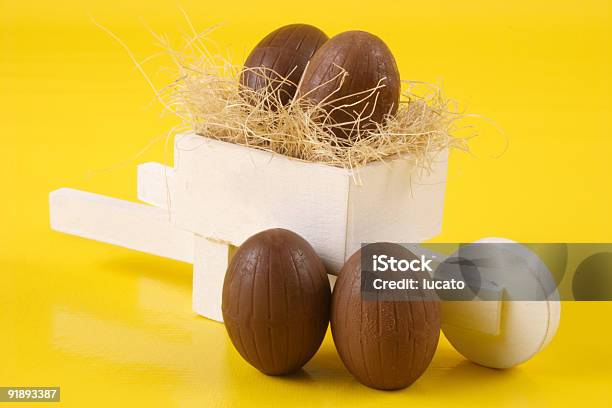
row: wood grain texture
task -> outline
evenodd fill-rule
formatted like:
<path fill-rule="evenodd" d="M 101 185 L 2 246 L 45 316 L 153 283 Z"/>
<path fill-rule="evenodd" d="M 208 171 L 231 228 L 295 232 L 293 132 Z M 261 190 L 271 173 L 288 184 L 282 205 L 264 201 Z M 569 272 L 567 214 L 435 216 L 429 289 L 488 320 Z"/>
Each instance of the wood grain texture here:
<path fill-rule="evenodd" d="M 349 198 L 346 240 L 345 260 L 360 248 L 362 242 L 420 242 L 435 236 L 441 232 L 444 207 L 448 158 L 448 150 L 444 150 L 432 157 L 430 171 L 419 170 L 412 159 L 408 157 L 383 163 L 374 163 L 356 170 L 360 183 L 349 182 Z"/>
<path fill-rule="evenodd" d="M 363 300 L 361 292 L 361 250 L 352 255 L 340 272 L 334 290 L 332 298 L 331 328 L 335 345 L 346 368 L 362 383 L 372 388 L 390 390 L 407 387 L 420 377 L 429 365 L 437 347 L 440 330 L 440 303 L 434 300 L 434 294 L 430 292 L 419 293 L 427 300 L 413 298 L 404 291 L 400 291 L 393 300 Z"/>
<path fill-rule="evenodd" d="M 176 226 L 203 236 L 226 241 L 238 246 L 255 233 L 272 228 L 285 228 L 300 234 L 314 247 L 330 272 L 336 273 L 344 263 L 347 223 L 348 192 L 351 176 L 342 169 L 319 164 L 302 162 L 288 157 L 234 144 L 218 141 L 188 133 L 178 138 L 175 146 L 176 168 L 170 180 L 172 219 Z"/>
<path fill-rule="evenodd" d="M 194 259 L 192 303 L 193 310 L 200 315 L 213 320 L 221 322 L 223 321 L 221 306 L 222 302 L 222 292 L 225 273 L 228 267 L 230 256 L 230 247 L 228 244 L 211 240 L 200 236 L 194 235 Z"/>
<path fill-rule="evenodd" d="M 327 35 L 317 28 L 306 24 L 292 24 L 280 28 L 269 34 L 257 44 L 245 61 L 245 67 L 250 69 L 243 72 L 240 79 L 241 84 L 256 91 L 273 91 L 278 102 L 285 106 L 294 96 L 300 79 L 308 62 L 320 46 L 328 39 Z"/>
<path fill-rule="evenodd" d="M 351 171 L 315 163 L 308 163 L 277 154 L 203 137 L 190 132 L 178 135 L 175 142 L 175 169 L 169 173 L 170 208 L 173 223 L 179 228 L 203 236 L 225 241 L 238 246 L 255 233 L 272 228 L 285 228 L 300 234 L 312 245 L 323 261 L 329 273 L 336 274 L 351 254 L 360 248 L 360 242 L 376 242 L 384 240 L 399 242 L 418 242 L 436 236 L 441 230 L 447 169 L 447 151 L 443 151 L 432 163 L 431 172 L 418 172 L 409 156 L 382 163 L 373 163 Z"/>
<path fill-rule="evenodd" d="M 160 208 L 167 209 L 171 200 L 169 186 L 169 180 L 173 175 L 173 168 L 154 162 L 139 164 L 137 168 L 137 196 L 139 200 L 147 204 Z"/>
<path fill-rule="evenodd" d="M 193 233 L 175 227 L 170 220 L 170 216 L 167 210 L 146 205 L 131 202 L 83 191 L 65 188 L 51 192 L 49 196 L 50 223 L 53 230 L 70 234 L 151 254 L 189 263 L 193 263 L 194 253 Z"/>
<path fill-rule="evenodd" d="M 222 304 L 223 319 L 230 339 L 243 358 L 260 371 L 269 375 L 280 375 L 292 373 L 309 361 L 321 345 L 328 325 L 331 297 L 330 286 L 324 266 L 312 248 L 302 237 L 288 230 L 272 229 L 257 234 L 247 240 L 236 252 L 227 271 L 223 287 Z"/>
<path fill-rule="evenodd" d="M 374 128 L 376 123 L 382 123 L 386 115 L 394 115 L 398 109 L 401 87 L 400 76 L 394 57 L 385 43 L 379 38 L 369 33 L 361 31 L 349 31 L 337 35 L 325 43 L 314 55 L 304 73 L 298 94 L 315 104 L 323 104 L 328 117 L 322 118 L 324 124 L 333 126 L 332 131 L 340 138 L 352 138 L 360 131 Z M 379 84 L 383 87 L 373 91 Z M 360 118 L 356 125 L 352 122 Z M 343 69 L 347 75 L 343 77 Z"/>

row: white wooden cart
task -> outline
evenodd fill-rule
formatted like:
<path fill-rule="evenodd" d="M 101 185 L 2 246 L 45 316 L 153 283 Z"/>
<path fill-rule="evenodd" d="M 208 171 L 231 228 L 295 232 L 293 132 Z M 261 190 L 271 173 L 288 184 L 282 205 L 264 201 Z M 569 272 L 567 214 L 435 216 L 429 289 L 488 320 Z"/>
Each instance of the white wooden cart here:
<path fill-rule="evenodd" d="M 335 275 L 349 256 L 357 250 L 362 242 L 390 241 L 403 242 L 418 242 L 438 235 L 441 229 L 447 167 L 447 151 L 441 152 L 435 160 L 431 171 L 417 175 L 414 161 L 406 156 L 385 163 L 377 162 L 352 171 L 326 165 L 309 163 L 256 149 L 185 133 L 176 136 L 174 146 L 174 169 L 154 162 L 138 165 L 138 197 L 144 204 L 125 201 L 92 193 L 65 188 L 50 193 L 51 227 L 55 230 L 194 264 L 193 307 L 198 314 L 222 322 L 221 307 L 222 285 L 232 246 L 238 246 L 251 235 L 266 229 L 278 227 L 289 229 L 301 235 L 312 245 L 324 262 L 330 274 Z"/>
<path fill-rule="evenodd" d="M 266 229 L 279 227 L 291 230 L 303 236 L 319 254 L 333 278 L 348 257 L 366 242 L 420 242 L 438 235 L 441 230 L 446 181 L 448 151 L 439 152 L 429 172 L 418 171 L 413 158 L 406 155 L 384 163 L 376 162 L 352 171 L 320 164 L 308 163 L 277 154 L 186 133 L 176 136 L 174 146 L 174 168 L 155 163 L 138 165 L 138 199 L 144 203 L 134 203 L 88 192 L 65 188 L 50 193 L 50 226 L 55 230 L 193 264 L 193 309 L 197 314 L 222 322 L 221 301 L 223 281 L 232 250 L 252 235 Z M 529 359 L 543 348 L 553 337 L 559 321 L 559 305 L 557 300 L 528 302 L 501 302 L 503 286 L 499 286 L 499 301 L 471 302 L 444 302 L 443 327 L 446 335 L 460 352 L 475 362 L 492 367 L 509 367 Z"/>

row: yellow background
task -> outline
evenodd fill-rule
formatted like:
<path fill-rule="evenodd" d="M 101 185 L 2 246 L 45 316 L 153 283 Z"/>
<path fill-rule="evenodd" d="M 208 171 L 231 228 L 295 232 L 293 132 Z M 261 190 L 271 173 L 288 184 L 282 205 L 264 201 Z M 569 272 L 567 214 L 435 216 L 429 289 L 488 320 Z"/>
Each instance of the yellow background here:
<path fill-rule="evenodd" d="M 160 51 L 143 23 L 177 41 L 189 31 L 176 1 L 0 1 L 0 124 L 1 128 L 0 259 L 0 385 L 62 386 L 62 404 L 68 406 L 196 406 L 415 406 L 609 405 L 612 401 L 611 303 L 564 303 L 559 334 L 545 351 L 521 367 L 500 372 L 468 363 L 443 339 L 428 372 L 408 390 L 388 393 L 371 390 L 354 381 L 340 363 L 329 334 L 317 356 L 299 374 L 286 378 L 266 378 L 244 363 L 230 345 L 222 325 L 195 316 L 190 310 L 191 266 L 51 232 L 48 226 L 48 192 L 63 185 L 135 200 L 135 167 L 138 162 L 164 159 L 163 137 L 177 120 L 161 113 L 149 88 L 121 48 L 90 21 L 90 15 L 115 32 L 141 60 Z M 452 154 L 443 232 L 438 241 L 471 241 L 490 234 L 525 241 L 612 242 L 610 59 L 611 55 L 610 5 L 607 0 L 423 1 L 295 1 L 255 3 L 232 0 L 216 3 L 189 0 L 180 2 L 199 28 L 223 22 L 212 38 L 230 49 L 237 63 L 266 32 L 290 22 L 306 22 L 317 25 L 331 35 L 350 29 L 366 29 L 382 37 L 394 52 L 404 78 L 441 83 L 448 95 L 462 102 L 466 110 L 495 120 L 504 130 L 510 146 L 501 158 L 492 158 L 504 149 L 504 139 L 486 121 L 479 121 L 481 137 L 473 140 L 471 153 Z M 167 61 L 154 59 L 144 65 L 159 85 L 169 78 Z M 157 140 L 141 156 L 136 154 L 152 140 Z"/>

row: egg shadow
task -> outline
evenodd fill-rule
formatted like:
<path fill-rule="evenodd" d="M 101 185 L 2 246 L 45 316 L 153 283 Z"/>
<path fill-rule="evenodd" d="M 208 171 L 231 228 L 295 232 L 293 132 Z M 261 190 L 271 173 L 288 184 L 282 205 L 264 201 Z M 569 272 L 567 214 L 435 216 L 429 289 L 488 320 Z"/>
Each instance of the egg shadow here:
<path fill-rule="evenodd" d="M 273 377 L 282 381 L 295 382 L 304 383 L 308 383 L 316 380 L 302 367 L 297 371 L 293 373 L 287 375 L 283 375 L 275 376 Z"/>
<path fill-rule="evenodd" d="M 336 379 L 340 377 L 345 377 L 350 378 L 350 375 L 344 366 L 335 348 L 334 344 L 330 341 L 329 343 L 325 344 L 305 367 L 312 375 L 321 378 L 332 378 Z"/>
<path fill-rule="evenodd" d="M 315 383 L 323 386 L 327 386 L 332 383 L 336 386 L 343 384 L 347 385 L 352 384 L 359 384 L 346 369 L 337 353 L 330 334 L 329 330 L 325 339 L 320 348 L 310 361 L 303 367 L 295 373 L 286 376 L 278 377 L 284 381 L 299 383 Z"/>

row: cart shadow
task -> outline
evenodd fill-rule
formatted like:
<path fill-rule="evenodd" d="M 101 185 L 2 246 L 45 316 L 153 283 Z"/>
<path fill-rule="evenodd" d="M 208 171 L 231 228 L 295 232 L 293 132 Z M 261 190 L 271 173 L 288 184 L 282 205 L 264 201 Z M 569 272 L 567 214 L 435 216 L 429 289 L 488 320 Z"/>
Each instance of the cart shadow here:
<path fill-rule="evenodd" d="M 129 275 L 135 278 L 146 278 L 156 280 L 174 286 L 189 288 L 192 286 L 192 277 L 193 265 L 169 259 L 145 254 L 136 253 L 126 254 L 127 255 L 113 256 L 105 259 L 99 262 L 99 265 L 111 273 L 116 273 L 124 275 Z"/>

